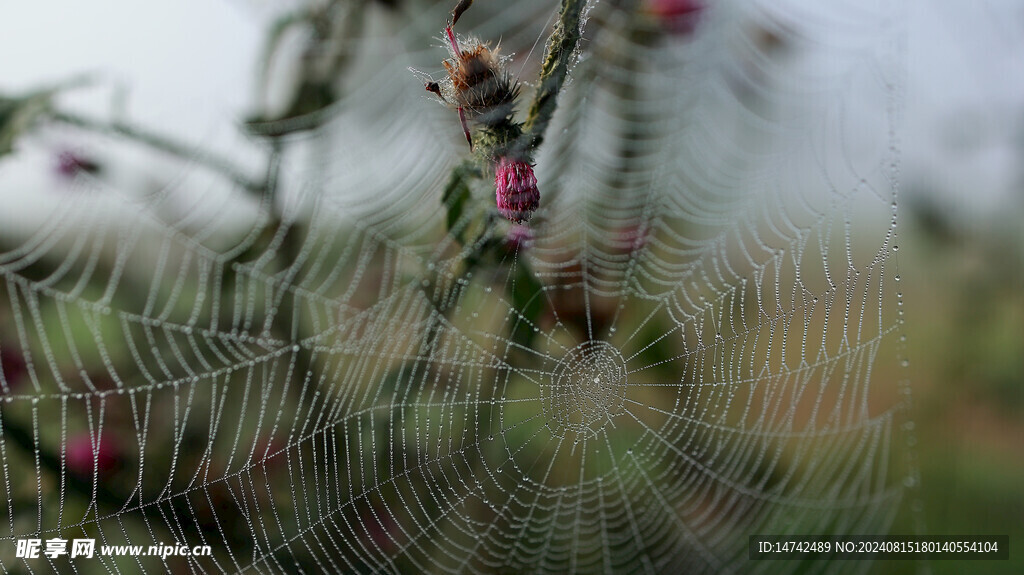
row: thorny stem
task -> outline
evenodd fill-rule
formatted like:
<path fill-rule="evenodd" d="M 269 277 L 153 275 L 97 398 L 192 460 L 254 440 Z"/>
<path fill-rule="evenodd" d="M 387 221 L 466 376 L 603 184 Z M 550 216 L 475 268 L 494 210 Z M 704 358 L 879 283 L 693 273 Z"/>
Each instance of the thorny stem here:
<path fill-rule="evenodd" d="M 264 184 L 251 180 L 227 160 L 208 153 L 197 153 L 194 148 L 161 135 L 119 121 L 108 124 L 66 112 L 54 111 L 50 117 L 56 121 L 94 132 L 119 135 L 159 151 L 164 152 L 201 165 L 226 177 L 251 193 L 260 196 L 264 193 Z"/>
<path fill-rule="evenodd" d="M 536 149 L 543 141 L 545 131 L 556 109 L 558 95 L 567 77 L 570 62 L 582 35 L 580 28 L 582 10 L 587 5 L 587 0 L 562 0 L 558 21 L 548 41 L 547 53 L 543 63 L 537 90 L 534 94 L 524 126 L 524 133 L 518 145 L 530 152 Z"/>

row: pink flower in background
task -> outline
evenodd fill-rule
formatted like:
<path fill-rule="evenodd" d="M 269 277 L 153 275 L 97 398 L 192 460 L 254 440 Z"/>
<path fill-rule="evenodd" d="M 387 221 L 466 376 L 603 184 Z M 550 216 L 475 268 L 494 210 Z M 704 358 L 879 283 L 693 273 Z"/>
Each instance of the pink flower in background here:
<path fill-rule="evenodd" d="M 692 34 L 698 23 L 701 14 L 705 6 L 704 2 L 696 0 L 646 0 L 645 4 L 647 12 L 653 15 L 667 32 L 682 36 Z"/>
<path fill-rule="evenodd" d="M 1 371 L 8 390 L 12 390 L 23 382 L 27 376 L 27 365 L 22 353 L 4 344 L 0 349 L 0 371 Z"/>
<path fill-rule="evenodd" d="M 255 460 L 261 467 L 267 471 L 282 471 L 287 469 L 288 461 L 288 445 L 286 441 L 272 437 L 263 437 L 258 440 L 253 453 Z"/>
<path fill-rule="evenodd" d="M 539 206 L 540 195 L 532 166 L 528 163 L 520 160 L 513 160 L 507 157 L 502 157 L 497 164 L 495 179 L 497 207 L 500 213 L 511 221 L 519 223 L 529 220 L 534 212 Z"/>
<path fill-rule="evenodd" d="M 392 514 L 384 508 L 375 506 L 373 511 L 365 511 L 361 514 L 364 528 L 376 547 L 391 553 L 400 546 L 399 542 L 404 540 L 400 526 Z"/>
<path fill-rule="evenodd" d="M 534 234 L 532 228 L 526 225 L 520 224 L 514 224 L 509 229 L 506 236 L 506 248 L 511 252 L 516 252 L 530 248 L 534 240 Z"/>
<path fill-rule="evenodd" d="M 648 229 L 641 224 L 637 223 L 621 228 L 615 232 L 614 239 L 614 250 L 619 253 L 633 254 L 643 249 L 648 244 Z"/>
<path fill-rule="evenodd" d="M 58 175 L 65 178 L 73 178 L 82 173 L 93 175 L 98 174 L 101 170 L 100 164 L 91 158 L 78 152 L 70 150 L 63 150 L 57 157 L 55 169 Z"/>
<path fill-rule="evenodd" d="M 99 476 L 107 476 L 118 470 L 120 466 L 120 450 L 108 431 L 103 434 L 97 446 L 93 434 L 85 433 L 74 436 L 68 440 L 66 448 L 66 459 L 68 469 L 78 476 L 89 477 L 93 475 L 94 465 Z"/>

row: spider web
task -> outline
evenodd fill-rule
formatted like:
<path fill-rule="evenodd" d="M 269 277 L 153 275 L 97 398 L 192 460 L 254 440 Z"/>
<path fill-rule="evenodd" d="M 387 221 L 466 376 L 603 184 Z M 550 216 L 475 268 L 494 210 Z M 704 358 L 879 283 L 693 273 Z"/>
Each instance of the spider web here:
<path fill-rule="evenodd" d="M 255 201 L 250 191 L 204 172 L 202 165 L 145 197 L 98 177 L 84 177 L 40 229 L 0 244 L 2 337 L 5 358 L 2 417 L 4 571 L 344 572 L 776 572 L 801 565 L 747 560 L 747 536 L 755 534 L 887 533 L 915 484 L 900 331 L 902 298 L 896 262 L 900 41 L 899 12 L 883 7 L 794 5 L 768 14 L 727 4 L 705 12 L 696 31 L 663 25 L 653 15 L 612 5 L 594 6 L 581 53 L 535 165 L 543 200 L 527 231 L 494 217 L 489 177 L 476 180 L 461 208 L 441 200 L 449 175 L 466 154 L 455 114 L 427 99 L 405 68 L 436 69 L 443 53 L 429 37 L 449 6 L 390 20 L 400 41 L 368 34 L 325 124 L 271 152 L 267 178 L 277 195 Z M 557 6 L 530 1 L 512 6 L 475 6 L 460 24 L 487 38 L 500 36 L 528 78 L 540 54 L 529 50 Z M 14 539 L 96 537 L 98 545 L 212 545 L 212 557 L 14 559 Z M 868 562 L 832 564 L 834 570 L 864 571 Z"/>

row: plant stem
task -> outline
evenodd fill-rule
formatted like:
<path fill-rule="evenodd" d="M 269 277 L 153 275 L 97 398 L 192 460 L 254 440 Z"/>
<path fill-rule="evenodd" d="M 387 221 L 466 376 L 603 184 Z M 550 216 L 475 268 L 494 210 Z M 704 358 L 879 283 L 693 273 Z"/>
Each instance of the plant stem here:
<path fill-rule="evenodd" d="M 574 53 L 582 35 L 580 27 L 582 11 L 587 4 L 587 0 L 562 0 L 558 21 L 548 41 L 547 50 L 538 84 L 538 88 L 533 97 L 524 126 L 524 132 L 520 145 L 532 153 L 543 141 L 544 133 L 556 109 L 558 95 L 568 75 L 568 69 Z"/>
<path fill-rule="evenodd" d="M 265 189 L 263 184 L 252 180 L 244 174 L 229 161 L 205 152 L 199 154 L 195 148 L 173 140 L 165 136 L 141 129 L 119 121 L 110 123 L 105 123 L 66 112 L 54 111 L 50 116 L 53 120 L 94 132 L 117 135 L 145 145 L 153 149 L 173 155 L 186 160 L 192 161 L 226 177 L 251 193 L 261 197 Z"/>

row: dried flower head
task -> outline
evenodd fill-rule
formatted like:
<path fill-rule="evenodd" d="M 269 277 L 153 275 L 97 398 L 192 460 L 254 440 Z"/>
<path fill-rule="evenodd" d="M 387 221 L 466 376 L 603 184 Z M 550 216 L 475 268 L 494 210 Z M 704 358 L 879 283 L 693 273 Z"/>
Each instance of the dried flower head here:
<path fill-rule="evenodd" d="M 450 27 L 445 30 L 448 37 L 451 58 L 442 62 L 448 74 L 448 80 L 445 84 L 449 90 L 444 95 L 445 99 L 466 111 L 470 118 L 487 125 L 491 125 L 505 120 L 511 115 L 513 106 L 519 91 L 518 83 L 512 79 L 511 74 L 505 69 L 504 61 L 499 55 L 498 49 L 491 50 L 488 45 L 473 37 L 463 40 L 464 47 L 460 47 Z"/>
<path fill-rule="evenodd" d="M 499 212 L 505 217 L 511 221 L 519 223 L 529 220 L 539 206 L 540 196 L 535 175 L 532 166 L 528 163 L 521 160 L 502 157 L 498 162 L 495 175 L 496 201 Z"/>
<path fill-rule="evenodd" d="M 463 38 L 461 46 L 450 25 L 443 29 L 447 39 L 450 57 L 442 62 L 448 77 L 440 82 L 429 80 L 425 82 L 426 90 L 439 96 L 444 102 L 458 110 L 465 135 L 472 148 L 468 119 L 491 127 L 507 122 L 512 114 L 519 91 L 519 86 L 505 67 L 505 59 L 500 56 L 497 48 L 493 49 L 475 37 Z"/>

